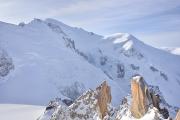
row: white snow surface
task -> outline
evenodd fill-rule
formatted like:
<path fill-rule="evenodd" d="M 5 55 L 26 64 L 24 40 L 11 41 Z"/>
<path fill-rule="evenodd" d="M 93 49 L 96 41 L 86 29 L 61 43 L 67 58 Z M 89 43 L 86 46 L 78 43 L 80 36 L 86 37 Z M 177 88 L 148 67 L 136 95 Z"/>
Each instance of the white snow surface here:
<path fill-rule="evenodd" d="M 165 50 L 171 53 L 176 55 L 180 55 L 180 48 L 178 47 L 162 47 L 161 49 Z"/>
<path fill-rule="evenodd" d="M 0 47 L 5 50 L 12 59 L 13 60 L 14 68 L 8 75 L 1 79 L 0 90 L 1 100 L 0 98 L 0 103 L 12 103 L 45 105 L 50 100 L 56 97 L 70 97 L 62 93 L 62 89 L 68 90 L 66 88 L 70 89 L 73 85 L 77 87 L 75 83 L 79 83 L 78 89 L 82 92 L 90 88 L 93 89 L 103 81 L 107 80 L 112 90 L 112 101 L 113 105 L 118 105 L 121 99 L 130 92 L 130 83 L 131 77 L 135 74 L 139 74 L 143 76 L 146 82 L 150 85 L 158 86 L 164 97 L 170 105 L 172 105 L 180 107 L 180 92 L 179 94 L 180 86 L 180 56 L 174 55 L 167 52 L 147 45 L 137 39 L 128 33 L 118 33 L 104 37 L 91 32 L 88 32 L 80 28 L 71 27 L 53 19 L 40 20 L 36 19 L 23 26 L 19 26 L 0 22 Z"/>
<path fill-rule="evenodd" d="M 44 106 L 36 106 L 30 105 L 14 104 L 0 104 L 0 120 L 35 120 L 44 112 L 45 108 Z"/>

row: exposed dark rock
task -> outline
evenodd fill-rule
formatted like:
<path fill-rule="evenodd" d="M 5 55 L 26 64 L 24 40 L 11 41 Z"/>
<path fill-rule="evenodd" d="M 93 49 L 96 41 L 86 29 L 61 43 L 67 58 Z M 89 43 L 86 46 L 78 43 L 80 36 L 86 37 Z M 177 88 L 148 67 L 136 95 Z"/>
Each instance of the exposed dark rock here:
<path fill-rule="evenodd" d="M 160 75 L 164 78 L 164 80 L 168 81 L 168 77 L 165 73 L 161 72 L 160 71 Z"/>
<path fill-rule="evenodd" d="M 78 98 L 85 90 L 85 86 L 83 84 L 76 81 L 76 83 L 75 81 L 72 85 L 64 87 L 59 88 L 61 93 L 65 96 L 71 99 L 72 100 L 74 100 Z"/>
<path fill-rule="evenodd" d="M 139 66 L 134 66 L 136 65 L 132 64 L 130 65 L 133 70 L 139 70 Z"/>
<path fill-rule="evenodd" d="M 155 107 L 159 110 L 160 110 L 160 105 L 159 107 L 160 101 L 159 95 L 156 95 L 152 93 L 150 93 L 153 105 Z"/>
<path fill-rule="evenodd" d="M 125 68 L 123 64 L 117 64 L 117 78 L 123 78 L 125 74 Z"/>
<path fill-rule="evenodd" d="M 62 102 L 68 106 L 69 106 L 74 102 L 71 100 L 67 99 L 63 99 Z"/>
<path fill-rule="evenodd" d="M 163 116 L 166 120 L 169 116 L 169 113 L 167 109 L 165 108 L 161 109 L 159 111 L 162 116 L 163 114 Z"/>
<path fill-rule="evenodd" d="M 109 79 L 113 80 L 112 76 L 111 76 L 107 73 L 109 72 L 103 71 L 107 76 Z"/>
<path fill-rule="evenodd" d="M 106 56 L 101 56 L 100 59 L 100 63 L 101 65 L 105 65 L 107 61 L 108 60 Z"/>
<path fill-rule="evenodd" d="M 4 77 L 8 75 L 11 70 L 14 69 L 13 61 L 12 60 L 4 50 L 0 50 L 0 77 Z"/>
<path fill-rule="evenodd" d="M 153 66 L 150 66 L 150 69 L 154 72 L 158 72 L 159 70 Z"/>
<path fill-rule="evenodd" d="M 46 106 L 46 111 L 53 109 L 55 110 L 58 106 L 60 101 L 60 100 L 61 99 L 57 98 L 54 100 L 50 101 L 47 107 Z"/>
<path fill-rule="evenodd" d="M 59 28 L 61 27 L 52 23 L 47 23 L 47 24 L 52 30 L 53 31 L 57 33 L 60 33 L 64 35 L 64 36 L 68 36 L 61 30 L 63 29 Z"/>
<path fill-rule="evenodd" d="M 23 27 L 26 25 L 24 24 L 26 23 L 22 22 L 18 24 L 18 26 Z"/>

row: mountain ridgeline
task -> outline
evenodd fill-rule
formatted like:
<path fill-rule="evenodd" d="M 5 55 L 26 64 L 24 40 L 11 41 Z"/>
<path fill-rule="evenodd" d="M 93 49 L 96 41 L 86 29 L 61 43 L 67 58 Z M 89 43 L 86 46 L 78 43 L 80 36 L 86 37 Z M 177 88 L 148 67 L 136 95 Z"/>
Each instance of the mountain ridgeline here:
<path fill-rule="evenodd" d="M 92 32 L 87 32 L 81 28 L 71 27 L 63 23 L 53 19 L 39 20 L 41 19 L 35 19 L 26 24 L 22 22 L 18 25 L 0 22 L 0 94 L 1 96 L 0 103 L 30 104 L 39 105 L 46 105 L 51 100 L 57 97 L 69 104 L 77 100 L 85 92 L 90 89 L 94 89 L 105 80 L 111 89 L 111 100 L 107 97 L 105 101 L 111 102 L 111 106 L 117 106 L 131 91 L 131 78 L 135 75 L 141 75 L 148 85 L 148 89 L 157 92 L 167 109 L 173 109 L 180 107 L 180 70 L 180 56 L 155 48 L 144 43 L 128 33 L 118 33 L 107 36 L 98 35 Z M 138 111 L 131 106 L 130 110 L 128 105 L 124 105 L 131 111 L 126 114 L 132 113 L 133 115 L 139 117 L 148 112 L 154 112 L 143 106 L 143 105 L 150 102 L 147 100 L 143 99 L 142 111 L 137 114 L 132 112 L 133 110 Z M 167 111 L 160 107 L 158 109 L 158 103 L 154 102 L 153 103 L 160 112 L 162 110 Z M 150 101 L 158 98 L 153 94 L 150 95 Z M 143 97 L 147 95 L 145 91 L 139 92 Z M 107 111 L 106 107 L 102 107 L 101 111 Z M 64 107 L 68 110 L 74 108 Z M 96 96 L 96 92 L 92 94 Z M 121 114 L 122 110 L 118 112 Z M 133 96 L 132 99 L 136 99 Z M 124 106 L 122 109 L 125 110 Z M 132 89 L 137 89 L 136 87 Z"/>

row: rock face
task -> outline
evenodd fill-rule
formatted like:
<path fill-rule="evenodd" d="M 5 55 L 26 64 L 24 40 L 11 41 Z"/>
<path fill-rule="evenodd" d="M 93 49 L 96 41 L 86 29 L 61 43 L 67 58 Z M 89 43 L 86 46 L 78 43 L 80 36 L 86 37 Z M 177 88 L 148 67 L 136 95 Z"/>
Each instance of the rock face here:
<path fill-rule="evenodd" d="M 111 94 L 110 85 L 109 87 L 106 81 L 105 81 L 98 87 L 94 90 L 89 90 L 73 101 L 65 100 L 58 99 L 54 101 L 51 101 L 43 115 L 37 120 L 136 120 L 137 118 L 141 120 L 170 120 L 169 115 L 168 109 L 164 108 L 160 108 L 160 96 L 155 91 L 148 89 L 147 85 L 141 76 L 137 76 L 132 78 L 131 85 L 132 95 L 129 95 L 122 100 L 121 105 L 117 108 L 112 107 L 110 104 L 112 97 L 111 99 Z M 180 110 L 177 115 L 176 120 L 180 120 Z M 131 101 L 131 105 L 130 103 L 129 101 Z"/>
<path fill-rule="evenodd" d="M 66 107 L 59 107 L 59 109 L 55 112 L 59 113 L 51 120 L 55 119 L 56 120 L 61 120 L 65 119 L 70 120 L 78 119 L 79 120 L 89 120 L 95 116 L 97 112 L 96 109 L 97 103 L 96 96 L 96 92 L 92 90 L 90 90 L 84 93 L 84 94 L 74 101 L 74 103 L 68 107 L 64 108 Z"/>
<path fill-rule="evenodd" d="M 109 114 L 108 105 L 111 101 L 111 91 L 106 81 L 104 81 L 100 86 L 95 89 L 97 90 L 90 90 L 86 92 L 83 94 L 78 98 L 69 106 L 68 107 L 66 103 L 64 104 L 63 105 L 60 101 L 59 103 L 58 101 L 59 105 L 55 105 L 55 107 L 54 108 L 54 103 L 57 103 L 56 101 L 51 103 L 47 108 L 43 116 L 41 116 L 39 120 L 46 120 L 47 117 L 45 116 L 49 116 L 49 120 L 75 120 L 73 119 L 80 120 L 90 120 L 101 119 L 103 120 L 106 115 L 108 116 Z M 63 104 L 64 102 L 62 100 Z"/>
<path fill-rule="evenodd" d="M 98 104 L 100 116 L 100 118 L 104 118 L 108 112 L 108 103 L 112 102 L 111 101 L 111 91 L 109 86 L 108 86 L 106 81 L 105 81 L 100 85 L 102 86 L 100 86 L 96 89 L 98 93 L 97 100 L 98 100 Z"/>
<path fill-rule="evenodd" d="M 147 96 L 149 96 L 148 89 L 142 77 L 140 76 L 136 76 L 135 78 L 134 76 L 131 82 L 131 88 L 132 96 L 131 111 L 132 115 L 136 118 L 140 118 L 145 115 L 148 109 L 148 107 L 149 101 Z"/>
<path fill-rule="evenodd" d="M 160 104 L 159 106 L 161 99 L 160 101 L 160 96 L 153 91 L 150 92 L 148 88 L 148 87 L 143 79 L 144 78 L 140 76 L 137 76 L 133 77 L 133 78 L 131 82 L 131 92 L 132 96 L 131 105 L 131 110 L 130 108 L 132 116 L 136 118 L 140 118 L 144 116 L 147 112 L 150 107 L 155 107 L 162 116 L 166 119 L 169 117 L 169 113 L 167 109 L 164 107 L 165 108 L 160 108 Z"/>
<path fill-rule="evenodd" d="M 13 61 L 12 60 L 4 50 L 0 49 L 0 78 L 3 77 L 4 77 L 9 74 L 9 72 L 13 69 L 14 69 Z"/>
<path fill-rule="evenodd" d="M 177 113 L 175 120 L 180 120 L 180 109 Z"/>
<path fill-rule="evenodd" d="M 152 93 L 150 93 L 153 105 L 155 107 L 159 110 L 160 110 L 160 109 L 159 105 L 160 101 L 159 95 L 155 95 Z"/>

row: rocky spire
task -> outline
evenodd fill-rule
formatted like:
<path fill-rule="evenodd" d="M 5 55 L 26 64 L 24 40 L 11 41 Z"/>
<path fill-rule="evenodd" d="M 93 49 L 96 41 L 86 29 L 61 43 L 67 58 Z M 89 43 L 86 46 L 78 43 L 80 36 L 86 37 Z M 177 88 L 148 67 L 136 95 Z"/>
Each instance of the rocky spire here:
<path fill-rule="evenodd" d="M 106 81 L 105 81 L 101 84 L 102 85 L 96 88 L 96 89 L 98 93 L 97 96 L 97 100 L 98 100 L 97 104 L 99 108 L 99 111 L 100 115 L 99 115 L 102 120 L 106 115 L 108 112 L 108 103 L 112 102 L 111 101 L 111 93 L 110 86 L 108 86 Z"/>
<path fill-rule="evenodd" d="M 132 95 L 131 110 L 132 115 L 136 118 L 140 118 L 145 115 L 148 109 L 149 102 L 148 97 L 149 97 L 148 93 L 149 95 L 148 89 L 146 84 L 141 76 L 136 76 L 135 78 L 134 76 L 131 82 L 131 89 Z"/>
<path fill-rule="evenodd" d="M 180 120 L 180 109 L 177 113 L 175 120 Z"/>
<path fill-rule="evenodd" d="M 159 95 L 154 93 L 153 90 L 151 93 L 149 90 L 147 85 L 143 79 L 144 78 L 140 76 L 136 76 L 132 78 L 131 85 L 131 92 L 132 96 L 131 107 L 131 114 L 136 118 L 140 118 L 144 116 L 148 110 L 149 107 L 151 106 L 157 108 L 158 112 L 166 119 L 169 117 L 169 113 L 167 109 L 165 108 L 160 108 L 159 103 L 160 105 L 160 99 Z"/>

